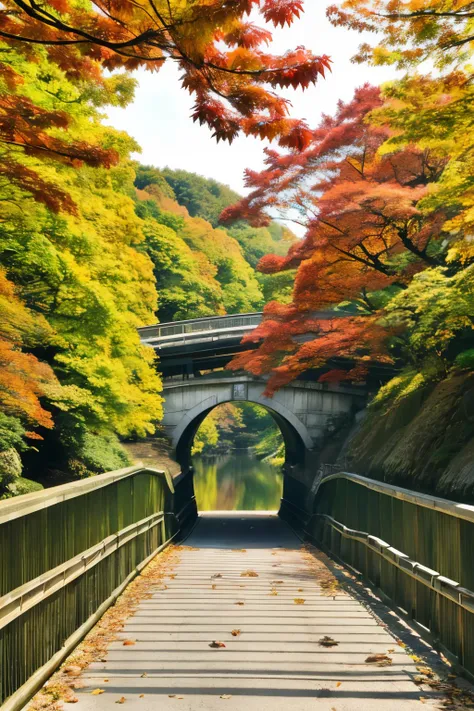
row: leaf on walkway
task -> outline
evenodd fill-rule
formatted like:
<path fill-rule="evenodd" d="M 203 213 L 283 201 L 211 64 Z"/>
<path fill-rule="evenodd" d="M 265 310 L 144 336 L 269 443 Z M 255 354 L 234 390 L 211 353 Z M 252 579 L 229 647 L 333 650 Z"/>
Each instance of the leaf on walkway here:
<path fill-rule="evenodd" d="M 235 602 L 235 605 L 243 606 L 245 603 L 242 601 L 239 601 Z"/>
<path fill-rule="evenodd" d="M 240 635 L 241 634 L 241 630 L 239 629 L 233 629 L 231 632 L 232 636 L 236 637 Z"/>
<path fill-rule="evenodd" d="M 271 581 L 272 586 L 273 585 L 280 584 L 284 584 L 284 581 L 282 580 L 275 580 Z"/>
<path fill-rule="evenodd" d="M 149 675 L 145 672 L 141 674 L 142 679 L 143 678 L 145 678 Z"/>
<path fill-rule="evenodd" d="M 105 693 L 105 691 L 104 689 L 96 688 L 98 689 L 94 689 L 91 693 L 91 695 L 99 695 Z"/>
<path fill-rule="evenodd" d="M 213 575 L 212 574 L 211 579 L 223 578 L 222 577 L 224 576 L 220 573 L 218 573 Z"/>
<path fill-rule="evenodd" d="M 325 647 L 330 648 L 328 647 L 338 646 L 336 645 L 340 644 L 331 637 L 326 635 L 319 639 L 319 645 Z"/>
<path fill-rule="evenodd" d="M 136 644 L 136 641 L 134 640 L 126 640 L 123 642 L 123 646 L 132 646 Z"/>
<path fill-rule="evenodd" d="M 226 646 L 223 642 L 219 641 L 213 641 L 208 645 L 212 648 L 225 648 Z"/>
<path fill-rule="evenodd" d="M 374 664 L 378 666 L 390 666 L 392 663 L 392 659 L 384 653 L 373 654 L 368 656 L 364 661 L 369 664 Z"/>
<path fill-rule="evenodd" d="M 231 695 L 229 694 L 223 694 L 219 697 L 222 699 L 230 699 L 231 697 Z"/>
<path fill-rule="evenodd" d="M 294 601 L 295 604 L 300 605 L 304 604 L 305 603 L 305 599 L 301 598 L 295 598 Z"/>
<path fill-rule="evenodd" d="M 251 570 L 248 570 L 241 573 L 240 577 L 259 577 L 258 575 L 255 571 Z"/>
<path fill-rule="evenodd" d="M 212 584 L 211 589 L 215 590 L 217 588 L 216 584 Z"/>
<path fill-rule="evenodd" d="M 82 667 L 78 665 L 70 665 L 66 667 L 62 670 L 65 672 L 69 675 L 74 676 L 80 674 L 82 670 Z"/>
<path fill-rule="evenodd" d="M 339 688 L 341 686 L 342 682 L 340 682 L 340 681 L 336 683 L 336 688 Z"/>
<path fill-rule="evenodd" d="M 232 549 L 232 552 L 240 552 L 245 553 L 248 551 L 245 549 Z"/>
<path fill-rule="evenodd" d="M 140 698 L 144 698 L 145 695 L 144 694 L 140 694 L 139 697 Z"/>
<path fill-rule="evenodd" d="M 278 594 L 277 590 L 274 588 L 272 588 L 270 594 L 272 596 L 277 596 Z"/>
<path fill-rule="evenodd" d="M 124 704 L 126 702 L 126 698 L 122 696 L 119 700 L 115 701 L 116 704 Z"/>
<path fill-rule="evenodd" d="M 422 666 L 417 666 L 417 670 L 422 674 L 429 677 L 434 677 L 435 675 L 433 671 L 430 668 Z M 457 678 L 456 675 L 448 675 L 448 678 Z"/>
<path fill-rule="evenodd" d="M 66 698 L 66 703 L 77 703 L 79 701 L 78 697 L 71 697 L 67 699 Z"/>
<path fill-rule="evenodd" d="M 301 588 L 299 588 L 297 592 L 302 592 L 305 591 Z"/>

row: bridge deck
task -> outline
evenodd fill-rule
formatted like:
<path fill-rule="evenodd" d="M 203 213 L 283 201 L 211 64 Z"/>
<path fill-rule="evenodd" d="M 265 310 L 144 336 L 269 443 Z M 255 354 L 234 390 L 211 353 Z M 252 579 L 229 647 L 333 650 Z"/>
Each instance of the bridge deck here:
<path fill-rule="evenodd" d="M 216 514 L 203 516 L 183 549 L 166 589 L 156 591 L 142 601 L 116 641 L 111 644 L 106 661 L 91 665 L 83 674 L 84 688 L 77 690 L 79 711 L 116 711 L 115 703 L 124 696 L 126 705 L 144 711 L 175 709 L 237 711 L 259 709 L 302 711 L 412 711 L 428 708 L 419 699 L 424 694 L 411 680 L 417 672 L 415 663 L 374 616 L 351 595 L 340 590 L 333 598 L 320 584 L 328 569 L 302 549 L 299 541 L 279 518 L 270 515 Z M 382 667 L 366 663 L 366 657 L 381 652 L 392 658 L 391 666 Z M 318 642 L 324 635 L 334 638 L 338 645 L 327 649 Z M 224 641 L 225 648 L 210 648 L 212 640 Z M 242 577 L 243 571 L 255 571 L 259 577 Z M 100 695 L 90 694 L 97 686 L 106 691 Z M 123 646 L 123 639 L 136 641 L 132 646 Z M 232 636 L 232 630 L 240 630 L 239 636 Z"/>

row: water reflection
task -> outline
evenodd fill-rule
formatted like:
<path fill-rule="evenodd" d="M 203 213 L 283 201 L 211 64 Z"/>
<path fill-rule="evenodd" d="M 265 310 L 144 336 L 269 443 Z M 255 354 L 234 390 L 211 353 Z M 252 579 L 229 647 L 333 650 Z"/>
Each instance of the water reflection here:
<path fill-rule="evenodd" d="M 282 476 L 280 467 L 275 467 L 246 453 L 228 455 L 211 456 L 196 455 L 193 459 L 195 471 L 194 483 L 198 509 L 202 511 L 217 510 L 274 510 L 279 508 L 282 491 Z"/>

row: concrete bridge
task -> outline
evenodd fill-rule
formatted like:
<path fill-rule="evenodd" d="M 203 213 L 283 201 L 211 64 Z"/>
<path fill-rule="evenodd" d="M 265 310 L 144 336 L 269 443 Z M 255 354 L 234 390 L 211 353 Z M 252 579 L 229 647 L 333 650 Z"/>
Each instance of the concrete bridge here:
<path fill-rule="evenodd" d="M 298 380 L 280 390 L 270 399 L 264 395 L 266 380 L 243 374 L 234 375 L 226 371 L 185 380 L 164 379 L 164 394 L 165 399 L 163 424 L 173 443 L 177 459 L 183 467 L 187 465 L 193 440 L 198 428 L 207 415 L 217 406 L 229 402 L 245 401 L 265 407 L 279 426 L 285 443 L 287 465 L 304 465 L 309 452 L 316 452 L 323 441 L 327 429 L 336 418 L 343 416 L 350 418 L 365 406 L 366 392 L 364 387 L 352 387 Z"/>
<path fill-rule="evenodd" d="M 299 379 L 279 391 L 271 398 L 265 397 L 266 379 L 224 370 L 234 354 L 253 346 L 241 344 L 242 337 L 257 327 L 263 317 L 260 313 L 196 319 L 174 323 L 167 323 L 140 329 L 141 342 L 154 348 L 159 357 L 159 368 L 164 377 L 164 415 L 163 424 L 173 444 L 177 460 L 185 470 L 188 466 L 192 442 L 198 427 L 214 407 L 227 402 L 245 401 L 264 406 L 274 418 L 282 433 L 286 448 L 287 465 L 305 467 L 309 454 L 319 451 L 328 427 L 341 416 L 350 418 L 365 406 L 368 387 L 363 385 L 324 384 L 317 382 L 318 373 L 308 373 L 305 380 Z M 320 319 L 336 318 L 338 314 L 327 311 L 313 314 Z"/>

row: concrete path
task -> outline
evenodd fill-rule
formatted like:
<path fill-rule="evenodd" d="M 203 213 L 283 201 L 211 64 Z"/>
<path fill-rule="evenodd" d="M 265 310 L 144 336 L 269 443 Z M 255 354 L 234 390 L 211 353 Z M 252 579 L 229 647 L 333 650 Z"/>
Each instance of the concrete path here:
<path fill-rule="evenodd" d="M 92 664 L 83 674 L 84 688 L 78 689 L 76 711 L 117 711 L 117 701 L 141 711 L 167 711 L 171 709 L 218 711 L 311 711 L 426 711 L 427 706 L 419 700 L 423 694 L 412 680 L 417 673 L 415 664 L 384 627 L 379 625 L 367 609 L 347 593 L 339 592 L 334 598 L 321 589 L 311 565 L 310 556 L 302 551 L 300 542 L 285 524 L 273 515 L 203 515 L 181 554 L 173 577 L 166 581 L 167 589 L 154 592 L 150 598 L 142 601 L 136 613 L 128 621 L 119 640 L 111 644 L 106 662 Z M 364 662 L 369 654 L 386 653 L 392 660 L 391 666 L 374 666 Z M 338 642 L 337 646 L 326 648 L 318 643 L 326 635 Z M 99 686 L 106 692 L 95 697 L 90 691 Z M 225 647 L 211 648 L 212 641 L 224 642 Z M 123 646 L 123 639 L 135 640 L 134 646 Z M 247 571 L 254 571 L 258 577 L 241 576 Z M 232 636 L 232 630 L 241 630 L 237 636 Z"/>

